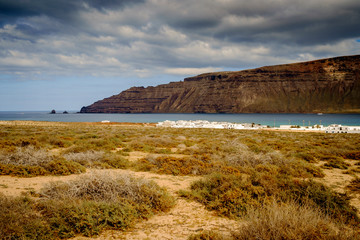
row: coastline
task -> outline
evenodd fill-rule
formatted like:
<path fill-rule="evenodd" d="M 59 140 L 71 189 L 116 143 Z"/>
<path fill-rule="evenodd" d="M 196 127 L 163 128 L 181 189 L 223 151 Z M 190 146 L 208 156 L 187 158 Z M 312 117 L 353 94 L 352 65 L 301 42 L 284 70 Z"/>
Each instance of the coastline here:
<path fill-rule="evenodd" d="M 78 125 L 87 126 L 105 126 L 126 127 L 145 127 L 156 128 L 157 123 L 145 123 L 123 122 L 66 122 L 60 122 L 44 121 L 22 120 L 0 120 L 0 125 L 21 126 L 43 126 L 47 127 L 68 126 L 74 126 Z M 243 129 L 224 129 L 208 128 L 206 129 L 227 130 L 231 130 L 254 131 L 265 131 L 286 132 L 312 132 L 325 133 L 324 130 L 308 129 L 309 130 L 299 129 L 284 129 L 269 127 L 270 128 L 265 128 Z M 179 129 L 185 129 L 184 127 Z"/>
<path fill-rule="evenodd" d="M 77 125 L 85 125 L 112 126 L 136 126 L 151 127 L 155 127 L 156 123 L 146 123 L 126 122 L 108 122 L 104 123 L 100 122 L 65 122 L 49 121 L 45 121 L 25 120 L 0 120 L 0 125 L 15 125 L 32 126 L 30 125 L 37 126 L 56 126 Z"/>

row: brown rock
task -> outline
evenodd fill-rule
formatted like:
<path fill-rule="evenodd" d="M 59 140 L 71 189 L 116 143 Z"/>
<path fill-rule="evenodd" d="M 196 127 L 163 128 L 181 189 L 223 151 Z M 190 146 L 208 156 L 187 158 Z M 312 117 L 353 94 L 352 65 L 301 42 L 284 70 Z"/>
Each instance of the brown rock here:
<path fill-rule="evenodd" d="M 133 87 L 114 96 L 98 101 L 91 105 L 81 109 L 80 113 L 254 113 L 258 112 L 269 113 L 311 113 L 316 112 L 331 113 L 360 112 L 360 55 L 325 59 L 307 62 L 264 67 L 243 71 L 208 73 L 184 79 L 184 82 L 174 82 L 153 87 Z"/>

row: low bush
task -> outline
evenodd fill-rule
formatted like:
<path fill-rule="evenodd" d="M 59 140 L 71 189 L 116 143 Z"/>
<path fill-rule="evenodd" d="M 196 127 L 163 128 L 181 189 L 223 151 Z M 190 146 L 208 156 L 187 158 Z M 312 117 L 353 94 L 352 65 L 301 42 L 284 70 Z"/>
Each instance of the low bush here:
<path fill-rule="evenodd" d="M 46 219 L 41 216 L 34 208 L 34 201 L 27 197 L 16 197 L 18 198 L 7 197 L 0 193 L 0 222 L 3 224 L 0 224 L 0 233 L 1 239 L 54 239 L 54 235 L 52 234 L 51 229 Z"/>
<path fill-rule="evenodd" d="M 66 200 L 58 201 L 50 200 L 41 202 L 37 206 L 37 208 L 47 220 L 53 234 L 59 238 L 68 238 L 73 237 L 77 234 L 81 234 L 85 236 L 89 236 L 98 235 L 103 229 L 111 229 L 124 230 L 130 226 L 139 218 L 139 214 L 136 209 L 136 205 L 130 203 L 126 201 L 107 202 L 87 200 L 79 201 L 64 201 Z"/>
<path fill-rule="evenodd" d="M 123 169 L 128 168 L 130 164 L 129 161 L 120 155 L 118 154 L 106 154 L 102 160 L 101 164 L 102 168 L 108 168 Z"/>
<path fill-rule="evenodd" d="M 150 156 L 142 159 L 138 162 L 138 170 L 152 171 L 158 173 L 177 175 L 201 175 L 210 173 L 212 171 L 213 165 L 210 161 L 208 157 L 204 156 L 200 156 L 179 158 L 169 156 L 165 156 L 157 157 Z"/>
<path fill-rule="evenodd" d="M 291 159 L 287 159 L 279 152 L 275 151 L 255 154 L 247 149 L 247 150 L 236 152 L 236 154 L 228 154 L 224 156 L 223 156 L 225 161 L 227 161 L 230 165 L 254 167 L 258 165 L 271 165 L 282 166 L 288 164 L 292 164 L 290 163 L 294 161 Z"/>
<path fill-rule="evenodd" d="M 360 151 L 350 151 L 352 152 L 348 152 L 344 154 L 344 158 L 348 159 L 359 160 L 360 160 Z"/>
<path fill-rule="evenodd" d="M 217 162 L 223 162 L 228 165 L 237 168 L 245 173 L 249 173 L 249 169 L 254 169 L 260 166 L 276 167 L 278 172 L 282 173 L 296 177 L 323 177 L 324 175 L 320 168 L 313 165 L 307 162 L 291 157 L 286 157 L 279 151 L 268 150 L 262 152 L 260 151 L 255 153 L 251 151 L 249 147 L 241 143 L 240 144 L 238 140 L 234 140 L 226 143 L 226 147 L 223 151 L 221 155 L 217 154 L 212 155 L 212 158 Z"/>
<path fill-rule="evenodd" d="M 329 215 L 333 218 L 338 219 L 348 224 L 353 225 L 360 225 L 360 220 L 356 208 L 350 205 L 350 197 L 346 194 L 342 194 L 334 191 L 322 184 L 314 181 L 301 181 L 293 180 L 285 183 L 283 186 L 284 191 L 279 194 L 282 198 L 287 200 L 292 199 L 296 201 L 300 204 L 311 202 L 315 204 L 320 210 Z"/>
<path fill-rule="evenodd" d="M 266 240 L 279 239 L 287 240 L 300 239 L 336 239 L 341 240 L 360 239 L 359 233 L 340 224 L 338 224 L 325 215 L 319 210 L 310 205 L 304 204 L 301 206 L 294 202 L 280 203 L 273 201 L 272 203 L 264 206 L 265 207 L 250 210 L 247 216 L 247 223 L 238 229 L 238 231 L 233 233 L 233 240 L 260 239 Z"/>
<path fill-rule="evenodd" d="M 66 175 L 82 173 L 86 171 L 85 167 L 76 162 L 68 161 L 64 159 L 59 158 L 50 162 L 44 167 L 50 174 L 55 175 Z"/>
<path fill-rule="evenodd" d="M 360 193 L 360 178 L 358 177 L 355 178 L 355 179 L 351 181 L 349 185 L 346 186 L 346 189 L 352 192 L 355 192 Z"/>
<path fill-rule="evenodd" d="M 349 169 L 347 168 L 351 165 L 347 163 L 341 158 L 337 157 L 332 159 L 331 159 L 326 163 L 322 166 L 325 168 L 332 169 L 332 168 L 345 169 Z"/>
<path fill-rule="evenodd" d="M 89 150 L 85 152 L 71 152 L 64 154 L 63 155 L 64 158 L 69 161 L 73 161 L 78 163 L 82 165 L 87 167 L 91 167 L 92 166 L 94 162 L 100 162 L 104 156 L 105 153 L 103 151 L 99 151 Z"/>
<path fill-rule="evenodd" d="M 32 200 L 27 197 L 11 198 L 6 197 L 0 194 L 0 223 L 0 233 L 1 239 L 47 239 L 70 238 L 78 234 L 86 236 L 91 236 L 99 234 L 103 229 L 110 229 L 123 230 L 133 225 L 136 221 L 147 218 L 158 212 L 170 210 L 174 203 L 174 199 L 163 189 L 153 182 L 142 179 L 136 179 L 126 175 L 116 176 L 98 172 L 82 175 L 75 180 L 68 182 L 54 182 L 50 183 L 40 191 L 38 200 Z"/>
<path fill-rule="evenodd" d="M 160 135 L 152 135 L 142 136 L 131 142 L 130 144 L 134 149 L 139 150 L 146 148 L 146 146 L 151 146 L 153 150 L 153 148 L 170 148 L 175 147 L 179 144 L 178 140 L 166 135 L 167 134 L 164 134 Z"/>
<path fill-rule="evenodd" d="M 65 200 L 72 199 L 83 199 L 97 201 L 115 202 L 121 199 L 126 199 L 132 202 L 143 205 L 155 212 L 158 211 L 166 211 L 173 205 L 173 199 L 167 194 L 165 190 L 161 188 L 156 184 L 154 182 L 142 179 L 136 179 L 128 175 L 118 175 L 114 176 L 106 173 L 95 172 L 93 173 L 80 176 L 75 180 L 67 182 L 54 182 L 49 184 L 41 190 L 41 195 L 49 199 Z"/>
<path fill-rule="evenodd" d="M 306 161 L 312 163 L 316 162 L 316 160 L 314 156 L 312 156 L 314 155 L 308 152 L 298 152 L 293 155 L 298 158 Z"/>
<path fill-rule="evenodd" d="M 80 173 L 85 172 L 86 169 L 78 163 L 65 160 L 61 158 L 52 158 L 51 162 L 42 163 L 45 165 L 39 166 L 28 165 L 8 164 L 4 164 L 0 163 L 0 175 L 8 175 L 22 177 L 29 177 L 49 175 L 67 175 Z"/>
<path fill-rule="evenodd" d="M 63 137 L 59 137 L 55 135 L 43 135 L 38 138 L 38 140 L 44 145 L 48 145 L 46 146 L 53 147 L 62 148 L 71 146 L 71 141 Z"/>
<path fill-rule="evenodd" d="M 251 206 L 261 206 L 268 198 L 267 194 L 262 186 L 253 186 L 246 176 L 225 175 L 223 174 L 215 173 L 202 180 L 196 181 L 191 186 L 191 191 L 180 191 L 181 196 L 193 199 L 205 205 L 207 209 L 216 211 L 220 215 L 236 218 L 243 217 Z"/>
<path fill-rule="evenodd" d="M 49 173 L 47 170 L 42 167 L 38 166 L 26 166 L 7 164 L 1 164 L 0 162 L 0 175 L 8 175 L 22 177 L 28 177 L 41 176 L 48 175 Z"/>
<path fill-rule="evenodd" d="M 170 156 L 165 156 L 155 157 L 151 155 L 138 161 L 135 167 L 136 170 L 143 171 L 151 171 L 156 173 L 176 175 L 205 175 L 214 172 L 226 173 L 231 174 L 240 174 L 241 171 L 237 168 L 227 165 L 223 162 L 217 161 L 212 160 L 208 155 L 204 154 L 200 155 L 196 154 L 192 156 L 179 158 Z"/>
<path fill-rule="evenodd" d="M 157 212 L 166 211 L 173 206 L 174 200 L 165 190 L 161 188 L 153 182 L 142 179 L 135 179 L 128 175 L 114 176 L 98 172 L 85 175 L 75 180 L 67 182 L 56 182 L 50 183 L 41 191 L 40 195 L 44 199 L 48 199 L 40 204 L 39 208 L 50 221 L 50 226 L 59 237 L 71 237 L 79 233 L 88 236 L 96 235 L 104 229 L 124 229 L 132 225 L 136 219 L 146 218 Z"/>
<path fill-rule="evenodd" d="M 121 169 L 125 168 L 129 166 L 129 162 L 124 158 L 121 155 L 112 153 L 106 153 L 102 151 L 97 151 L 89 150 L 91 151 L 81 152 L 72 152 L 64 154 L 63 157 L 69 161 L 77 162 L 78 163 L 85 167 L 90 168 L 114 168 Z"/>
<path fill-rule="evenodd" d="M 28 146 L 24 147 L 18 147 L 14 152 L 2 153 L 0 159 L 0 163 L 5 164 L 19 165 L 28 166 L 44 166 L 53 160 L 53 156 L 51 156 L 48 152 L 48 151 L 41 149 L 37 149 L 33 146 Z"/>
<path fill-rule="evenodd" d="M 348 195 L 337 193 L 324 186 L 325 185 L 312 181 L 301 180 L 296 180 L 287 175 L 277 174 L 271 168 L 261 172 L 253 172 L 250 176 L 242 175 L 244 176 L 226 175 L 217 173 L 195 182 L 191 186 L 191 191 L 181 191 L 181 196 L 193 199 L 203 204 L 210 210 L 215 210 L 221 215 L 236 218 L 246 215 L 247 211 L 252 207 L 259 207 L 268 202 L 273 198 L 282 199 L 284 202 L 293 200 L 301 204 L 311 202 L 325 213 L 334 218 L 342 220 L 348 224 L 355 225 L 360 223 L 356 209 L 350 205 Z"/>

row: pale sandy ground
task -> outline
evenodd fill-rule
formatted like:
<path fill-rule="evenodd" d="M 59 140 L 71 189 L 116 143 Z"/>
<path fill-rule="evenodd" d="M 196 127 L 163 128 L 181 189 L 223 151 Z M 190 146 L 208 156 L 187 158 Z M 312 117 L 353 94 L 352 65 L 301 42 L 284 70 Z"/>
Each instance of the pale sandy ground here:
<path fill-rule="evenodd" d="M 349 185 L 349 184 L 354 178 L 355 177 L 349 174 L 345 174 L 345 170 L 338 169 L 334 168 L 335 169 L 323 169 L 325 176 L 324 178 L 316 179 L 320 182 L 330 187 L 336 191 L 341 193 L 345 193 L 346 191 L 345 186 Z M 354 194 L 351 194 L 352 199 L 350 201 L 351 204 L 358 209 L 359 213 L 360 211 L 360 194 L 356 193 L 358 194 L 352 193 Z M 355 166 L 353 165 L 359 161 L 349 161 L 348 159 L 347 164 L 348 162 L 351 166 Z M 320 162 L 316 164 L 316 165 L 320 166 L 327 162 Z M 358 177 L 360 177 L 360 174 L 357 174 Z"/>

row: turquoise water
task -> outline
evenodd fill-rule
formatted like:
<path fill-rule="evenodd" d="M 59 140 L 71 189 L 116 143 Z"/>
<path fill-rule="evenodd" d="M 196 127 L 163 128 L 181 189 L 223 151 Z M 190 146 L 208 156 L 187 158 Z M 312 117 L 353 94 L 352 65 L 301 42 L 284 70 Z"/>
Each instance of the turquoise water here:
<path fill-rule="evenodd" d="M 99 122 L 103 120 L 108 120 L 112 122 L 133 122 L 137 123 L 141 122 L 148 123 L 154 123 L 167 120 L 197 120 L 220 121 L 239 123 L 253 123 L 271 126 L 288 125 L 295 125 L 306 126 L 310 125 L 321 124 L 326 126 L 334 123 L 351 126 L 360 126 L 360 114 L 325 114 L 321 115 L 313 114 L 267 114 L 263 113 L 245 114 L 247 113 L 239 114 L 80 114 L 73 112 L 66 114 L 59 113 L 55 114 L 49 114 L 49 112 L 39 111 L 0 111 L 0 120 L 23 120 L 46 121 L 71 122 Z"/>

